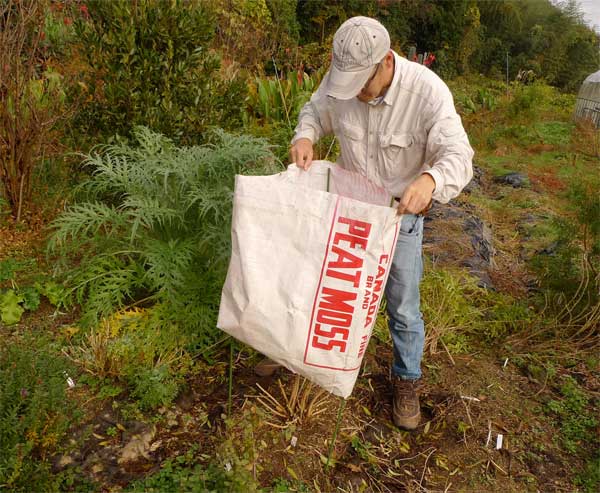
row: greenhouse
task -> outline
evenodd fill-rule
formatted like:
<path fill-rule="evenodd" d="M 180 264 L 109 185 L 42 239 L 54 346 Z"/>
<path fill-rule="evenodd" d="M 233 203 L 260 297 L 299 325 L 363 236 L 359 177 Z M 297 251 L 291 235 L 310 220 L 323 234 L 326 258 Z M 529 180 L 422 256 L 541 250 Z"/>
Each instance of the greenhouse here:
<path fill-rule="evenodd" d="M 588 76 L 583 82 L 577 97 L 574 119 L 581 120 L 590 120 L 594 123 L 596 127 L 600 127 L 600 70 Z"/>

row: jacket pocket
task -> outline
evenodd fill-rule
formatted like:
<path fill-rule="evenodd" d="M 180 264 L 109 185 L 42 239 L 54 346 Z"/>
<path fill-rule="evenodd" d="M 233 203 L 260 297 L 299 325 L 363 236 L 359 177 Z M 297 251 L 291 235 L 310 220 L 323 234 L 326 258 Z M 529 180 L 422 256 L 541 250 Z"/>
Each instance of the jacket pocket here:
<path fill-rule="evenodd" d="M 413 135 L 409 133 L 403 133 L 399 134 L 387 134 L 381 135 L 380 140 L 382 148 L 397 152 L 400 148 L 408 148 L 413 144 L 414 140 Z"/>
<path fill-rule="evenodd" d="M 347 122 L 348 121 L 340 121 L 339 132 L 340 130 L 340 143 L 343 162 L 348 164 L 352 163 L 353 167 L 360 169 L 364 169 L 365 165 L 366 147 L 364 143 L 365 133 L 365 129 L 359 125 Z"/>
<path fill-rule="evenodd" d="M 344 121 L 340 122 L 340 128 L 343 135 L 347 138 L 354 141 L 360 141 L 364 138 L 365 130 L 360 125 L 354 124 Z"/>
<path fill-rule="evenodd" d="M 414 135 L 410 133 L 394 133 L 380 135 L 380 142 L 383 164 L 382 169 L 382 173 L 385 179 L 392 180 L 402 177 L 408 172 L 419 167 L 423 156 L 423 147 L 417 143 Z"/>

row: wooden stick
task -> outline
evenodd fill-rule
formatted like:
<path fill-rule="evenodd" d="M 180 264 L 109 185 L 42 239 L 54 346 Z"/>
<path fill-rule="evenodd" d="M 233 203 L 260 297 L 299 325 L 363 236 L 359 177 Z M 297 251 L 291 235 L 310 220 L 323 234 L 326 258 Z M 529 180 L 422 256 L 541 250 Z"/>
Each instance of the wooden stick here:
<path fill-rule="evenodd" d="M 232 403 L 232 394 L 233 372 L 233 364 L 234 344 L 234 340 L 232 337 L 230 340 L 230 352 L 229 371 L 228 394 L 228 417 L 231 417 Z"/>

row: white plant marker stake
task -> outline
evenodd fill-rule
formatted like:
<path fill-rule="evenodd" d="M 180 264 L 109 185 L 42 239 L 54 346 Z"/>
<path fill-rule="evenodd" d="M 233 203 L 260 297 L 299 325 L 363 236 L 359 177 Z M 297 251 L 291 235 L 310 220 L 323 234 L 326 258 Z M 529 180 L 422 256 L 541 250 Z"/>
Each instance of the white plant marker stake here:
<path fill-rule="evenodd" d="M 485 446 L 487 447 L 489 445 L 491 438 L 492 433 L 491 428 L 491 423 L 492 422 L 488 421 L 488 433 L 486 442 Z"/>
<path fill-rule="evenodd" d="M 503 436 L 502 434 L 498 434 L 497 436 L 496 445 L 496 450 L 498 450 L 502 448 L 503 442 Z"/>

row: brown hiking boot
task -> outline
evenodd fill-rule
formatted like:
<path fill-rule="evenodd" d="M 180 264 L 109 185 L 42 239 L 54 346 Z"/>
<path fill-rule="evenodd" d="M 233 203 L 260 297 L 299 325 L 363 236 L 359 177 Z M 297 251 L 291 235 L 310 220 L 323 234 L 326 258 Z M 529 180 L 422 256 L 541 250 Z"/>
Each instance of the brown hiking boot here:
<path fill-rule="evenodd" d="M 407 430 L 413 430 L 417 428 L 420 420 L 420 412 L 419 393 L 421 389 L 420 380 L 404 380 L 397 376 L 393 376 L 393 422 L 398 427 Z"/>
<path fill-rule="evenodd" d="M 279 364 L 267 357 L 264 357 L 254 368 L 255 374 L 261 377 L 266 377 L 274 375 L 277 370 L 283 366 Z"/>

